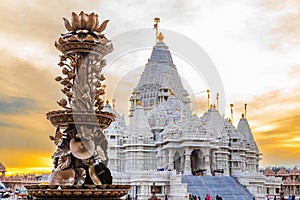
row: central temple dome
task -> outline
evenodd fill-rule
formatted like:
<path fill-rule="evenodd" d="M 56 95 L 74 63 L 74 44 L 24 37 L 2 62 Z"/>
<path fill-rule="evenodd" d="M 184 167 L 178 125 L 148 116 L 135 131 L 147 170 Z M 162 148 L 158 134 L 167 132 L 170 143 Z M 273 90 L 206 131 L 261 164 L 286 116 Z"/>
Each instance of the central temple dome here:
<path fill-rule="evenodd" d="M 171 54 L 167 45 L 163 41 L 163 37 L 161 33 L 158 37 L 159 40 L 153 48 L 150 59 L 149 59 L 141 76 L 139 82 L 137 86 L 134 90 L 133 95 L 131 98 L 132 103 L 130 111 L 131 115 L 134 110 L 135 105 L 135 101 L 141 101 L 144 108 L 148 111 L 152 110 L 154 106 L 157 106 L 165 102 L 170 95 L 171 91 L 176 94 L 177 98 L 183 102 L 189 103 L 188 94 L 186 90 L 183 87 L 180 77 L 176 68 L 173 62 Z"/>

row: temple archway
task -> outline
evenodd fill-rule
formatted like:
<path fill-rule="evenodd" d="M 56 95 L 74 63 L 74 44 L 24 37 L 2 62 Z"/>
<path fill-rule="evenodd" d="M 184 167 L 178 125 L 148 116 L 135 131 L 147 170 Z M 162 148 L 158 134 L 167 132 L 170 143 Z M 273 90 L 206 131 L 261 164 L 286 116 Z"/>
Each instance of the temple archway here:
<path fill-rule="evenodd" d="M 204 175 L 205 170 L 206 172 L 205 166 L 203 153 L 202 151 L 198 149 L 199 150 L 193 150 L 190 156 L 191 166 L 191 171 L 193 175 Z"/>
<path fill-rule="evenodd" d="M 177 150 L 174 156 L 174 170 L 175 168 L 176 172 L 180 172 L 181 170 L 181 158 L 179 153 L 178 152 Z"/>

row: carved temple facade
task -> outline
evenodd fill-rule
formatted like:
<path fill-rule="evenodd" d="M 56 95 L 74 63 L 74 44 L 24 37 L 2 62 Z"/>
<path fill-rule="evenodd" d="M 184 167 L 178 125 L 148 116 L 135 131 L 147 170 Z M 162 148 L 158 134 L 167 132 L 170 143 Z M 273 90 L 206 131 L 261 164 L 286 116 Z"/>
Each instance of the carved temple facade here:
<path fill-rule="evenodd" d="M 214 105 L 200 117 L 194 116 L 190 107 L 189 95 L 183 86 L 169 50 L 161 38 L 153 48 L 152 53 L 141 76 L 138 84 L 134 89 L 130 98 L 130 108 L 129 112 L 130 122 L 128 126 L 125 125 L 125 118 L 107 103 L 104 107 L 104 111 L 113 112 L 116 116 L 116 120 L 105 131 L 109 145 L 108 154 L 110 159 L 108 165 L 113 172 L 115 182 L 121 183 L 126 182 L 132 184 L 132 196 L 139 194 L 139 199 L 147 199 L 147 194 L 151 194 L 151 186 L 154 181 L 161 187 L 162 194 L 173 194 L 173 199 L 185 199 L 189 195 L 179 191 L 186 191 L 186 187 L 181 182 L 181 175 L 201 175 L 232 176 L 245 175 L 244 179 L 255 174 L 259 179 L 264 178 L 258 172 L 260 154 L 247 120 L 243 115 L 236 128 L 228 119 L 222 117 Z M 251 189 L 253 193 L 259 194 L 255 197 L 263 196 L 263 187 L 260 179 L 257 183 L 253 180 Z"/>
<path fill-rule="evenodd" d="M 173 61 L 169 49 L 161 39 L 154 47 L 150 58 L 141 76 L 139 83 L 132 93 L 130 100 L 131 104 L 130 111 L 130 125 L 126 127 L 124 119 L 106 103 L 104 110 L 116 113 L 117 119 L 106 131 L 110 146 L 110 157 L 109 166 L 111 170 L 123 171 L 166 170 L 176 170 L 177 173 L 190 174 L 198 174 L 211 175 L 217 173 L 224 175 L 233 175 L 240 172 L 257 172 L 260 155 L 247 120 L 244 116 L 240 119 L 237 129 L 229 120 L 221 116 L 218 110 L 213 106 L 200 118 L 192 115 L 187 91 L 183 87 L 179 75 Z"/>

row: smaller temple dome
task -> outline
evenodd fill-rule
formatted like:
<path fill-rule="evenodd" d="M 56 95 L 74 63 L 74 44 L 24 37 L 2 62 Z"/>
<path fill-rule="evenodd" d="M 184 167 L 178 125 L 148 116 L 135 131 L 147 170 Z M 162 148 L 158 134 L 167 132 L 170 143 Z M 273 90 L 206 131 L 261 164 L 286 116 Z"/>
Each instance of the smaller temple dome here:
<path fill-rule="evenodd" d="M 246 141 L 250 146 L 250 148 L 256 150 L 254 151 L 258 151 L 258 148 L 253 136 L 251 129 L 248 122 L 246 118 L 245 119 L 243 115 L 239 122 L 237 129 L 243 136 L 246 140 Z"/>
<path fill-rule="evenodd" d="M 149 143 L 150 140 L 149 140 L 152 136 L 153 135 L 145 114 L 143 106 L 139 105 L 137 105 L 135 112 L 134 110 L 133 116 L 128 127 L 128 141 L 132 142 L 130 143 L 135 143 L 137 142 L 136 139 L 138 139 L 138 142 L 141 142 Z"/>
<path fill-rule="evenodd" d="M 300 170 L 296 167 L 295 167 L 291 170 L 290 174 L 296 175 L 300 175 Z"/>
<path fill-rule="evenodd" d="M 271 168 L 267 168 L 263 173 L 263 175 L 268 176 L 274 176 L 275 174 L 275 173 Z"/>
<path fill-rule="evenodd" d="M 109 101 L 107 99 L 105 106 L 104 104 L 104 108 L 101 110 L 104 112 L 108 112 L 113 113 L 113 110 L 110 104 L 109 105 Z"/>
<path fill-rule="evenodd" d="M 287 173 L 286 169 L 282 168 L 275 174 L 278 176 L 288 176 L 288 171 Z"/>
<path fill-rule="evenodd" d="M 173 123 L 174 124 L 169 124 L 166 128 L 161 134 L 164 140 L 165 139 L 174 139 L 178 138 L 177 139 L 182 137 L 182 130 L 177 124 L 175 120 Z"/>

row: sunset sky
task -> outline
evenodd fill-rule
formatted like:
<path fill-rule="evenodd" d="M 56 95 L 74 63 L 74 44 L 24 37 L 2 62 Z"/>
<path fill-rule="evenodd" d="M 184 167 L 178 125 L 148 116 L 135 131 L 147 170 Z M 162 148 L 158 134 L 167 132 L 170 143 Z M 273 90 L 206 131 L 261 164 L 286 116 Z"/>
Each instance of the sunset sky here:
<path fill-rule="evenodd" d="M 47 137 L 54 134 L 55 129 L 45 117 L 45 113 L 58 108 L 56 101 L 62 98 L 60 85 L 53 80 L 60 72 L 58 65 L 60 52 L 54 48 L 54 43 L 65 30 L 62 18 L 70 19 L 72 10 L 78 13 L 82 10 L 88 13 L 93 12 L 100 14 L 100 21 L 111 19 L 105 33 L 108 39 L 131 30 L 153 27 L 153 17 L 161 17 L 160 28 L 174 31 L 184 35 L 200 45 L 214 63 L 222 79 L 227 107 L 225 115 L 230 117 L 229 104 L 234 103 L 234 126 L 237 124 L 243 110 L 243 104 L 248 103 L 248 120 L 262 156 L 261 166 L 284 165 L 290 167 L 300 164 L 300 0 L 197 0 L 187 1 L 147 0 L 142 2 L 137 0 L 101 1 L 91 0 L 87 1 L 73 0 L 52 1 L 34 0 L 20 1 L 0 0 L 0 16 L 1 20 L 0 35 L 0 160 L 7 168 L 8 174 L 35 171 L 50 171 L 52 167 L 51 156 L 56 147 Z M 139 76 L 152 51 L 143 49 L 124 56 L 107 69 L 107 99 L 117 98 L 116 108 L 126 115 L 129 93 L 137 83 Z M 188 92 L 199 100 L 194 105 L 202 105 L 194 111 L 199 115 L 206 109 L 205 93 L 200 92 L 209 88 L 195 80 L 184 83 L 190 88 Z M 191 74 L 184 74 L 189 65 L 174 54 L 174 61 L 184 80 L 193 79 Z M 121 85 L 126 87 L 121 94 L 116 94 L 116 88 Z M 164 40 L 168 46 L 168 37 Z"/>

